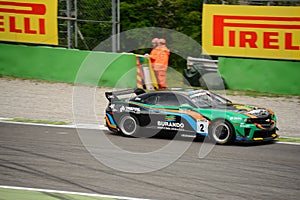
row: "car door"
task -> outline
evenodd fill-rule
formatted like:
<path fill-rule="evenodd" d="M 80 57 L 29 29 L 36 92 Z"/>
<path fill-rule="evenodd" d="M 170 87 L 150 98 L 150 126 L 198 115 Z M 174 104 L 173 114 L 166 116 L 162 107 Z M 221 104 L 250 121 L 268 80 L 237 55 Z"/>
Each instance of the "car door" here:
<path fill-rule="evenodd" d="M 159 93 L 156 98 L 155 105 L 152 106 L 151 111 L 150 117 L 151 119 L 151 127 L 160 130 L 176 131 L 180 130 L 184 130 L 184 123 L 181 116 L 179 106 L 180 108 L 180 104 L 179 99 L 177 95 L 173 93 Z"/>

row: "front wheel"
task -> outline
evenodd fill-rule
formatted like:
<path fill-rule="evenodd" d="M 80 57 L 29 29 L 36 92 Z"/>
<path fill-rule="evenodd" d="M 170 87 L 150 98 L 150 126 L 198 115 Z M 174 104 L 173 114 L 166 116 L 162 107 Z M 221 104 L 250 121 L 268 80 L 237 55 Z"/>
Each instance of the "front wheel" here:
<path fill-rule="evenodd" d="M 138 121 L 135 116 L 126 115 L 122 117 L 120 121 L 120 128 L 123 134 L 126 136 L 136 137 L 139 130 L 139 126 Z"/>
<path fill-rule="evenodd" d="M 233 126 L 230 123 L 223 119 L 219 119 L 221 120 L 217 120 L 212 123 L 209 128 L 209 138 L 210 136 L 212 140 L 218 144 L 228 144 L 232 143 L 235 139 L 235 135 Z"/>

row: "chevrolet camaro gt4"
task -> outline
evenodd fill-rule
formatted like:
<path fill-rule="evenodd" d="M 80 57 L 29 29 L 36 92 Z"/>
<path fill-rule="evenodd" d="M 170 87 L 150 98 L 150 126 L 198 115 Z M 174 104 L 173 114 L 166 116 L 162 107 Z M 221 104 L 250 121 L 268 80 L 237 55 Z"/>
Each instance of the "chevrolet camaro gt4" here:
<path fill-rule="evenodd" d="M 219 144 L 228 144 L 237 141 L 266 141 L 273 140 L 278 137 L 276 123 L 276 117 L 273 111 L 269 109 L 249 105 L 235 104 L 221 96 L 206 90 L 182 89 L 175 89 L 160 91 L 147 92 L 142 89 L 131 89 L 104 93 L 109 101 L 108 107 L 106 109 L 106 124 L 110 131 L 122 134 L 128 136 L 139 137 L 149 130 L 154 133 L 165 132 L 170 133 L 179 132 L 183 135 L 192 136 L 207 136 L 213 141 Z M 135 97 L 120 98 L 122 95 L 135 94 Z"/>

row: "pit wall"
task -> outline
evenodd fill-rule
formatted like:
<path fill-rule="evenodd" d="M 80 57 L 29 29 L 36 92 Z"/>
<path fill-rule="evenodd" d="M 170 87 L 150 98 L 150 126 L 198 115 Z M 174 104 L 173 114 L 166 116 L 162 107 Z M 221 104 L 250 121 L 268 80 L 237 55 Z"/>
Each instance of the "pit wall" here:
<path fill-rule="evenodd" d="M 218 68 L 221 75 L 224 79 L 227 85 L 228 89 L 237 90 L 247 90 L 263 92 L 277 94 L 285 94 L 300 95 L 300 61 L 292 61 L 272 60 L 252 59 L 219 57 Z"/>
<path fill-rule="evenodd" d="M 90 85 L 92 86 L 113 87 L 123 88 L 136 86 L 136 57 L 131 54 L 124 54 L 100 52 L 95 52 L 78 50 L 61 48 L 28 46 L 22 45 L 0 44 L 0 75 L 5 76 L 11 76 L 23 78 L 29 78 L 60 82 Z"/>

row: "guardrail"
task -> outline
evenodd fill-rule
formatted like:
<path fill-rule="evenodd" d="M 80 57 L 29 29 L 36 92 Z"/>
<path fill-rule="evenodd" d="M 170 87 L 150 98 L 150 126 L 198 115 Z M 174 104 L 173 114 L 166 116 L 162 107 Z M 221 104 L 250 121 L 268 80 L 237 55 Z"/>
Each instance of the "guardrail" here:
<path fill-rule="evenodd" d="M 187 57 L 187 66 L 188 70 L 189 68 L 197 63 L 201 64 L 204 69 L 209 72 L 217 72 L 218 70 L 218 60 L 213 60 L 201 58 Z"/>
<path fill-rule="evenodd" d="M 200 86 L 204 88 L 205 89 L 224 89 L 225 85 L 224 81 L 220 75 L 218 71 L 218 60 L 213 60 L 202 58 L 187 57 L 187 69 L 184 69 L 184 83 L 188 84 L 192 86 Z"/>

